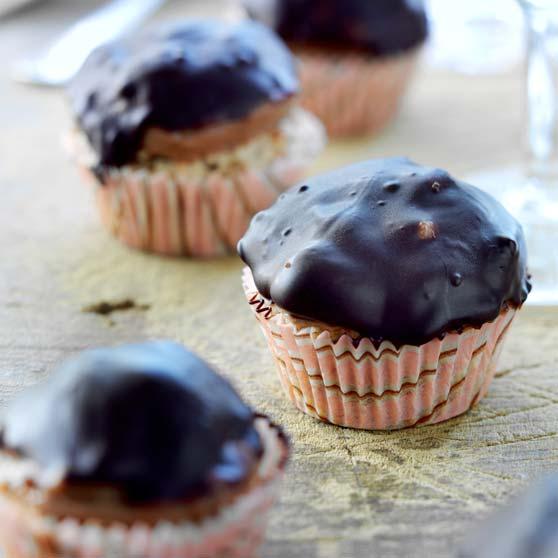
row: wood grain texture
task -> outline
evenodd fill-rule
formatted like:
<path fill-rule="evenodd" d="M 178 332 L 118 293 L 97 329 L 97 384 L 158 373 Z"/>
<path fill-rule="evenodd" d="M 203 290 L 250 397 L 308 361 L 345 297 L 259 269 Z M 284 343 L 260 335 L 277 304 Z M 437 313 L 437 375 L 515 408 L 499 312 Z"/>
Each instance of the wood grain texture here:
<path fill-rule="evenodd" d="M 390 433 L 357 432 L 322 424 L 295 411 L 284 398 L 263 339 L 243 297 L 240 281 L 241 265 L 235 257 L 211 262 L 169 260 L 129 251 L 112 240 L 100 228 L 90 195 L 59 146 L 60 135 L 70 126 L 61 92 L 30 89 L 10 82 L 6 65 L 0 67 L 0 154 L 0 402 L 4 403 L 17 391 L 42 379 L 63 358 L 86 347 L 168 336 L 186 343 L 229 376 L 250 403 L 286 426 L 293 440 L 294 453 L 281 503 L 274 512 L 263 557 L 418 557 L 439 558 L 451 556 L 471 525 L 534 477 L 558 467 L 558 333 L 558 315 L 550 310 L 526 308 L 513 329 L 489 396 L 469 414 L 441 425 Z M 422 71 L 397 121 L 380 138 L 332 146 L 318 164 L 316 170 L 371 156 L 406 154 L 422 162 L 446 167 L 456 173 L 517 159 L 519 77 L 512 75 L 474 79 Z M 41 43 L 87 4 L 55 1 L 35 11 L 0 21 L 1 57 L 7 61 Z M 133 308 L 103 316 L 82 310 L 91 305 L 128 299 L 150 308 Z M 168 5 L 167 17 L 181 10 L 178 2 Z"/>

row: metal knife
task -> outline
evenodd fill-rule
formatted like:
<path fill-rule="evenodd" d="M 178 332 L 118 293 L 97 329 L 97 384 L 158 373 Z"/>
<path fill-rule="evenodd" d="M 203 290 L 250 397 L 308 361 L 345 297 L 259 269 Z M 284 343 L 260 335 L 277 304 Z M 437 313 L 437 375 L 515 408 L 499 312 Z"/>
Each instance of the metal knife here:
<path fill-rule="evenodd" d="M 45 86 L 61 86 L 67 83 L 77 72 L 89 54 L 98 46 L 108 41 L 115 39 L 136 27 L 157 10 L 166 0 L 114 0 L 89 14 L 74 24 L 41 54 L 34 58 L 27 59 L 17 62 L 13 69 L 13 76 L 15 80 L 29 84 Z"/>

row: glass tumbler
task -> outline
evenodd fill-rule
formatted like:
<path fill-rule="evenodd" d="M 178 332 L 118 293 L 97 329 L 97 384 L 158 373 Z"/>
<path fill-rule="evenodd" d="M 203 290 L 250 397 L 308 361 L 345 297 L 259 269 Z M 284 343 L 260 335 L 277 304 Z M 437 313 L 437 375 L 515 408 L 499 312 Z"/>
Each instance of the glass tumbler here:
<path fill-rule="evenodd" d="M 527 238 L 530 271 L 533 276 L 533 291 L 529 299 L 530 303 L 546 305 L 558 305 L 558 0 L 517 0 L 523 12 L 526 30 L 525 95 L 525 134 L 526 154 L 523 162 L 519 165 L 477 174 L 469 179 L 472 183 L 478 184 L 499 199 L 522 224 Z"/>

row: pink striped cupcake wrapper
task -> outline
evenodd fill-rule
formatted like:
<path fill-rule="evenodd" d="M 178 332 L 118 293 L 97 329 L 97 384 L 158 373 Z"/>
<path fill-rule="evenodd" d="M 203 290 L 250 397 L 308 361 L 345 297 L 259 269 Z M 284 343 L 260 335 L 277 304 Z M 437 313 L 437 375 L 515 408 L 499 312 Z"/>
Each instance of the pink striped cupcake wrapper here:
<path fill-rule="evenodd" d="M 103 184 L 96 187 L 96 196 L 102 221 L 112 234 L 130 247 L 165 255 L 201 257 L 215 257 L 232 251 L 246 230 L 251 218 L 255 213 L 268 207 L 292 183 L 261 172 L 246 169 L 231 177 L 217 172 L 195 179 L 187 176 L 181 177 L 169 172 L 148 173 L 140 170 L 125 169 L 124 171 L 112 171 Z M 294 175 L 293 169 L 288 170 Z"/>
<path fill-rule="evenodd" d="M 493 321 L 485 324 L 480 328 L 467 328 L 461 333 L 451 332 L 420 346 L 405 345 L 398 347 L 386 340 L 377 347 L 370 338 L 360 338 L 357 342 L 348 334 L 319 323 L 295 318 L 266 299 L 257 291 L 250 270 L 246 269 L 243 276 L 243 285 L 249 303 L 261 327 L 273 356 L 284 391 L 298 409 L 318 419 L 342 426 L 372 430 L 391 430 L 417 425 L 438 423 L 464 413 L 486 395 L 493 377 L 504 339 L 516 313 L 514 308 L 508 307 Z"/>
<path fill-rule="evenodd" d="M 93 183 L 102 222 L 113 235 L 130 247 L 166 255 L 206 258 L 219 256 L 235 251 L 237 243 L 244 234 L 254 214 L 269 207 L 279 195 L 303 177 L 307 168 L 324 147 L 326 139 L 322 125 L 314 116 L 298 108 L 293 110 L 281 124 L 281 133 L 284 138 L 285 146 L 271 162 L 262 166 L 258 156 L 253 155 L 253 166 L 244 160 L 234 160 L 234 154 L 228 154 L 233 161 L 212 171 L 201 165 L 192 165 L 169 162 L 152 170 L 137 165 L 110 169 L 100 184 L 89 168 L 91 155 L 81 153 L 83 140 L 70 137 L 66 142 L 68 150 L 75 156 L 87 181 Z"/>
<path fill-rule="evenodd" d="M 356 53 L 339 54 L 294 49 L 301 62 L 302 105 L 317 116 L 325 125 L 329 135 L 333 137 L 338 137 L 376 133 L 386 126 L 396 113 L 401 99 L 412 77 L 418 57 L 418 50 L 394 56 L 376 58 Z"/>
<path fill-rule="evenodd" d="M 108 525 L 94 520 L 81 523 L 69 517 L 62 519 L 48 517 L 22 509 L 0 493 L 0 548 L 4 549 L 8 558 L 251 558 L 255 556 L 264 539 L 270 509 L 277 498 L 288 455 L 288 446 L 281 431 L 263 416 L 255 420 L 265 448 L 259 471 L 260 482 L 248 493 L 240 496 L 216 516 L 205 519 L 201 524 L 186 522 L 179 524 L 163 521 L 154 526 L 139 523 L 131 525 L 117 524 Z"/>

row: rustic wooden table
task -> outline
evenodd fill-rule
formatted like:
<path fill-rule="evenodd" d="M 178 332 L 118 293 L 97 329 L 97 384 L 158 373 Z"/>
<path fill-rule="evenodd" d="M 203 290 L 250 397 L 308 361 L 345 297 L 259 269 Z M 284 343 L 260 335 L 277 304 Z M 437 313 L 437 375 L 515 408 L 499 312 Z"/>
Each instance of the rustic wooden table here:
<path fill-rule="evenodd" d="M 88 2 L 50 1 L 0 22 L 0 126 L 0 258 L 0 402 L 5 402 L 19 390 L 42 379 L 62 358 L 87 347 L 163 337 L 181 340 L 222 370 L 254 406 L 283 423 L 293 438 L 294 453 L 281 502 L 274 512 L 263 557 L 381 557 L 445 558 L 451 556 L 472 525 L 533 477 L 558 468 L 558 333 L 558 314 L 550 310 L 526 308 L 516 324 L 488 397 L 469 414 L 441 425 L 389 433 L 356 432 L 323 424 L 300 414 L 284 399 L 262 336 L 243 298 L 240 283 L 241 264 L 235 257 L 211 262 L 164 259 L 126 250 L 101 230 L 89 193 L 60 148 L 60 136 L 70 124 L 62 92 L 24 87 L 10 81 L 7 62 L 34 49 L 88 6 Z M 391 154 L 406 154 L 421 162 L 445 167 L 459 175 L 480 167 L 500 164 L 519 158 L 519 79 L 517 74 L 480 78 L 446 75 L 422 69 L 397 121 L 380 138 L 332 145 L 317 164 L 315 171 L 335 166 L 341 162 Z M 86 310 L 93 304 L 131 300 L 133 307 L 104 316 Z M 161 17 L 174 16 L 184 10 L 179 2 L 170 3 Z"/>

